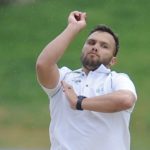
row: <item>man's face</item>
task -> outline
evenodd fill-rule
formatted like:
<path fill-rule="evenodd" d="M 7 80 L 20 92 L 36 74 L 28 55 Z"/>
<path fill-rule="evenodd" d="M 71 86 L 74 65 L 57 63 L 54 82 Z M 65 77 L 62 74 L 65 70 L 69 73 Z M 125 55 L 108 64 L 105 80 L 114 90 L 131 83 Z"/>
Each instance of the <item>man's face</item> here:
<path fill-rule="evenodd" d="M 109 67 L 113 65 L 115 61 L 115 57 L 113 56 L 115 51 L 115 41 L 112 35 L 106 32 L 103 32 L 97 31 L 93 33 L 88 37 L 88 38 L 85 43 L 82 50 L 81 61 L 84 67 L 89 70 L 94 70 L 96 69 L 102 64 L 109 68 Z"/>

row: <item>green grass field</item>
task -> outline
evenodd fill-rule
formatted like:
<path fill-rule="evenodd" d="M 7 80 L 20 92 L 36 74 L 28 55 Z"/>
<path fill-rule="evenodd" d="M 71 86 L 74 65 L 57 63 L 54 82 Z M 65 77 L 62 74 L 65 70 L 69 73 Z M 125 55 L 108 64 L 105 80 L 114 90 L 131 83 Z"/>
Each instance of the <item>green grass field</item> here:
<path fill-rule="evenodd" d="M 89 30 L 96 25 L 102 23 L 110 26 L 119 34 L 120 40 L 120 51 L 118 55 L 118 64 L 113 69 L 119 72 L 127 72 L 136 85 L 138 95 L 138 99 L 132 116 L 130 129 L 131 131 L 132 150 L 149 150 L 150 146 L 149 140 L 150 136 L 150 119 L 149 115 L 150 111 L 149 107 L 150 105 L 149 97 L 150 71 L 148 66 L 150 65 L 149 57 L 150 53 L 149 34 L 149 25 L 150 27 L 149 13 L 150 1 L 146 0 L 95 0 L 91 1 L 71 0 L 73 1 L 65 0 L 39 0 L 34 3 L 23 5 L 18 5 L 20 4 L 0 6 L 0 86 L 0 147 L 29 147 L 33 148 L 40 147 L 46 148 L 49 147 L 49 141 L 48 128 L 50 120 L 48 106 L 49 102 L 46 95 L 39 86 L 36 80 L 35 69 L 35 64 L 37 57 L 44 46 L 63 30 L 67 24 L 67 18 L 70 11 L 75 10 L 79 10 L 87 12 L 87 28 L 78 35 L 74 42 L 70 46 L 67 52 L 63 58 L 59 63 L 59 66 L 67 65 L 73 69 L 80 67 L 79 56 L 82 46 Z"/>

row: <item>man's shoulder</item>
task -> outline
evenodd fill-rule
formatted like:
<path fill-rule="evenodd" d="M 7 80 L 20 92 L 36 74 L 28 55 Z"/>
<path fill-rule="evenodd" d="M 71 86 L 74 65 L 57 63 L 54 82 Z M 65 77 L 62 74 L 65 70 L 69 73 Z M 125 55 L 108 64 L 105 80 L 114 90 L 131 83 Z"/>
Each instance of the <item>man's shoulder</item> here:
<path fill-rule="evenodd" d="M 76 73 L 81 72 L 81 68 L 79 69 L 71 69 L 65 66 L 62 67 L 58 69 L 63 72 L 76 72 L 74 73 L 78 72 Z"/>
<path fill-rule="evenodd" d="M 131 78 L 130 78 L 128 74 L 124 73 L 120 73 L 113 71 L 111 73 L 111 78 L 114 82 L 114 83 L 118 84 L 119 83 L 126 83 L 129 82 L 127 83 L 131 82 L 129 83 L 133 82 Z"/>
<path fill-rule="evenodd" d="M 65 66 L 62 67 L 58 69 L 63 72 L 68 72 L 73 71 L 71 69 Z"/>
<path fill-rule="evenodd" d="M 71 74 L 71 76 L 78 75 L 82 72 L 81 69 L 73 70 L 65 66 L 64 66 L 60 68 L 59 69 L 60 74 L 65 76 L 68 75 L 70 76 Z"/>
<path fill-rule="evenodd" d="M 117 77 L 115 78 L 120 77 L 124 77 L 129 78 L 128 74 L 126 73 L 119 72 L 113 71 L 111 71 L 111 76 L 113 77 Z"/>
<path fill-rule="evenodd" d="M 71 72 L 73 71 L 69 68 L 65 66 L 64 66 L 60 68 L 59 67 L 59 71 L 61 75 L 64 75 L 70 72 Z"/>

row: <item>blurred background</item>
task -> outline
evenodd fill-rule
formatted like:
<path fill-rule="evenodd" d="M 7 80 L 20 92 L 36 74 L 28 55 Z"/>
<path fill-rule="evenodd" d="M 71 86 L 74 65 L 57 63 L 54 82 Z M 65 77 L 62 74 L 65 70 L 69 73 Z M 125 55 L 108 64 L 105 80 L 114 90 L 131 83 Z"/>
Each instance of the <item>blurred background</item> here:
<path fill-rule="evenodd" d="M 35 72 L 35 65 L 37 57 L 46 44 L 61 32 L 66 26 L 69 13 L 73 10 L 78 10 L 87 12 L 87 28 L 81 32 L 70 46 L 67 52 L 63 58 L 59 63 L 59 67 L 66 65 L 73 69 L 76 69 L 80 67 L 80 63 L 79 59 L 81 49 L 89 31 L 96 25 L 102 23 L 111 26 L 118 34 L 120 38 L 120 50 L 118 56 L 118 64 L 113 69 L 119 72 L 126 72 L 131 78 L 135 84 L 138 95 L 138 100 L 132 115 L 130 127 L 131 135 L 131 150 L 150 150 L 150 99 L 149 99 L 150 72 L 149 68 L 150 62 L 150 42 L 149 36 L 150 19 L 149 19 L 150 0 L 91 0 L 82 1 L 80 0 L 11 0 L 0 0 L 0 148 L 23 148 L 32 149 L 36 148 L 49 149 L 50 145 L 48 131 L 50 120 L 48 106 L 49 103 L 48 98 L 37 83 Z"/>

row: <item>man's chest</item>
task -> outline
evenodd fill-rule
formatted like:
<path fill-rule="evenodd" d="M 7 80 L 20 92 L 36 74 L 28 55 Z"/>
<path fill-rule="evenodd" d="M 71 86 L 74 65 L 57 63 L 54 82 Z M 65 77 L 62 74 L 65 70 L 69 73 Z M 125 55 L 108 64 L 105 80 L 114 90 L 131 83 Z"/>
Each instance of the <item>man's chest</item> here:
<path fill-rule="evenodd" d="M 106 86 L 106 82 L 105 81 L 107 80 L 108 76 L 103 74 L 98 76 L 97 75 L 93 75 L 93 74 L 87 76 L 83 75 L 75 75 L 74 74 L 67 76 L 65 79 L 65 80 L 68 84 L 72 85 L 74 89 L 78 96 L 79 95 L 83 95 L 89 97 L 97 96 L 105 94 L 104 93 L 104 86 Z"/>

